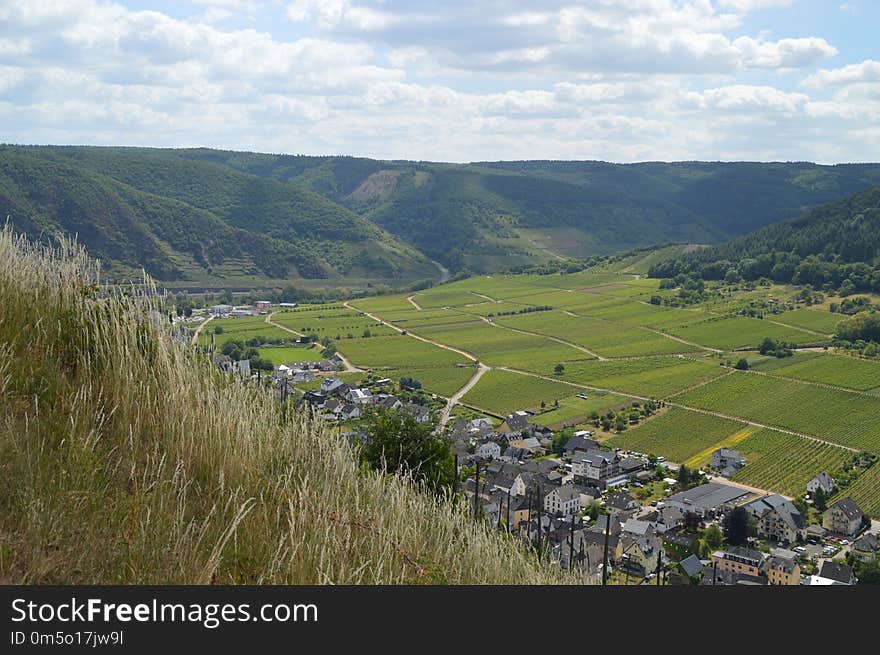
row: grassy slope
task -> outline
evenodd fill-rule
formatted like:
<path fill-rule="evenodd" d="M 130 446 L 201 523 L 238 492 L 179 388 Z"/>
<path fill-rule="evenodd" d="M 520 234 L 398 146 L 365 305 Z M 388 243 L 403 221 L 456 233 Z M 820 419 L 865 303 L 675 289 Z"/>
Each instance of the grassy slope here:
<path fill-rule="evenodd" d="M 566 580 L 564 572 L 536 561 L 516 545 L 468 519 L 464 511 L 425 496 L 401 479 L 360 472 L 347 446 L 302 415 L 283 417 L 275 401 L 214 371 L 206 361 L 168 339 L 164 321 L 152 322 L 142 299 L 94 299 L 95 268 L 80 251 L 59 257 L 15 240 L 8 229 L 0 232 L 0 569 L 0 582 L 22 583 L 552 583 Z"/>

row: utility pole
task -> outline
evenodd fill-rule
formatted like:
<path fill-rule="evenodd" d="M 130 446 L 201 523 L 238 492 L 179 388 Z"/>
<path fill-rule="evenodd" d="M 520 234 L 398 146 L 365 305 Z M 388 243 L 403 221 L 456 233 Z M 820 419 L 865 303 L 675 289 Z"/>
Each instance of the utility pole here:
<path fill-rule="evenodd" d="M 543 537 L 542 520 L 542 489 L 539 483 L 537 490 L 538 495 L 536 500 L 538 505 L 538 555 L 540 560 L 542 554 L 542 541 Z"/>
<path fill-rule="evenodd" d="M 474 495 L 474 515 L 475 521 L 478 517 L 479 481 L 480 471 L 480 467 L 479 462 L 476 462 L 475 484 Z"/>
<path fill-rule="evenodd" d="M 509 534 L 511 533 L 510 516 L 510 511 L 511 493 L 508 487 L 507 494 L 506 520 L 507 526 L 507 533 Z"/>
<path fill-rule="evenodd" d="M 661 569 L 661 565 L 662 549 L 658 547 L 657 564 L 656 573 L 657 581 L 656 583 L 659 587 L 661 583 L 660 577 Z"/>
<path fill-rule="evenodd" d="M 453 489 L 453 495 L 457 494 L 459 471 L 458 455 L 455 452 L 454 457 L 454 470 L 455 476 L 454 474 Z"/>
<path fill-rule="evenodd" d="M 604 538 L 604 553 L 603 558 L 602 581 L 603 586 L 607 585 L 608 554 L 609 548 L 609 539 L 611 516 L 610 514 L 606 514 L 606 526 Z"/>
<path fill-rule="evenodd" d="M 574 554 L 574 533 L 575 515 L 571 515 L 571 520 L 569 540 L 569 571 L 573 570 Z"/>

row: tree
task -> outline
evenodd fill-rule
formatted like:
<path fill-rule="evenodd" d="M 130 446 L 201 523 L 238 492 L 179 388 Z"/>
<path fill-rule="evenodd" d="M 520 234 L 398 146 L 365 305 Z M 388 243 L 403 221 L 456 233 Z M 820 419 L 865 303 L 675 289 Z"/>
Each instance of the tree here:
<path fill-rule="evenodd" d="M 743 545 L 747 543 L 749 537 L 755 533 L 755 524 L 754 519 L 743 506 L 738 506 L 726 514 L 722 523 L 725 536 L 729 544 L 734 545 Z"/>
<path fill-rule="evenodd" d="M 740 358 L 736 363 L 734 367 L 739 370 L 748 370 L 750 366 L 748 360 L 745 358 Z"/>
<path fill-rule="evenodd" d="M 374 470 L 383 470 L 389 473 L 408 474 L 434 492 L 440 494 L 445 493 L 453 488 L 455 472 L 454 456 L 448 441 L 434 435 L 434 422 L 419 423 L 409 413 L 392 410 L 369 411 L 360 422 L 360 427 L 367 437 L 359 452 L 360 460 Z"/>
<path fill-rule="evenodd" d="M 718 525 L 713 523 L 704 531 L 704 540 L 709 547 L 714 550 L 720 548 L 723 542 L 723 535 L 721 530 Z"/>
<path fill-rule="evenodd" d="M 683 489 L 687 489 L 691 481 L 691 472 L 688 467 L 682 464 L 679 469 L 677 477 L 678 482 L 679 486 Z"/>
<path fill-rule="evenodd" d="M 554 368 L 554 371 L 556 375 L 562 375 L 564 372 L 565 368 L 563 364 L 561 363 L 557 363 Z"/>
<path fill-rule="evenodd" d="M 214 334 L 219 335 L 223 334 L 225 329 L 221 326 L 218 325 L 214 327 Z"/>
<path fill-rule="evenodd" d="M 366 338 L 370 338 L 372 335 L 371 331 L 368 328 L 363 331 L 363 337 Z"/>
<path fill-rule="evenodd" d="M 827 495 L 822 487 L 818 487 L 811 495 L 813 501 L 813 505 L 817 510 L 822 511 L 826 510 L 827 500 Z"/>

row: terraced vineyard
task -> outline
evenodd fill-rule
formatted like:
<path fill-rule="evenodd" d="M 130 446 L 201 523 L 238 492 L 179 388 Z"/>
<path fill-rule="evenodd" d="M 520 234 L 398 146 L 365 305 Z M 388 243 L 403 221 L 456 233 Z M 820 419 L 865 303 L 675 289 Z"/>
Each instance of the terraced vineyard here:
<path fill-rule="evenodd" d="M 822 309 L 808 309 L 804 308 L 785 312 L 779 315 L 773 315 L 771 318 L 775 321 L 796 327 L 808 329 L 828 335 L 833 334 L 837 325 L 845 316 Z"/>
<path fill-rule="evenodd" d="M 823 471 L 833 472 L 840 468 L 844 462 L 852 458 L 852 452 L 838 447 L 809 440 L 797 436 L 768 429 L 761 429 L 738 443 L 736 447 L 746 458 L 747 464 L 732 477 L 733 480 L 793 497 L 803 495 L 806 490 L 806 483 L 813 477 Z"/>
<path fill-rule="evenodd" d="M 666 456 L 670 461 L 683 462 L 740 430 L 744 427 L 743 423 L 676 408 L 672 408 L 659 416 L 650 419 L 638 426 L 615 436 L 607 441 L 608 445 L 635 451 Z"/>
<path fill-rule="evenodd" d="M 722 413 L 815 436 L 847 447 L 877 451 L 880 447 L 880 399 L 850 392 L 838 391 L 809 384 L 749 373 L 738 372 L 674 398 L 676 403 Z"/>

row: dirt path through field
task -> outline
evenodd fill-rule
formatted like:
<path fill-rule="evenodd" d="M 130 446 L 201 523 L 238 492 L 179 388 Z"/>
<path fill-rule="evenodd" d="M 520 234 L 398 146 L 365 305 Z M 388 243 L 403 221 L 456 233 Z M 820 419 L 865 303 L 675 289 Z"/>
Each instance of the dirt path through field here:
<path fill-rule="evenodd" d="M 496 323 L 488 319 L 488 317 L 480 315 L 479 318 L 491 326 L 525 335 L 538 337 L 553 341 L 570 347 L 585 353 L 600 361 L 606 361 L 606 358 L 586 348 L 562 339 L 548 335 L 510 327 Z"/>
<path fill-rule="evenodd" d="M 422 309 L 423 308 L 414 301 L 414 296 L 410 296 L 406 298 L 406 299 L 416 310 L 421 311 Z"/>
<path fill-rule="evenodd" d="M 305 335 L 284 325 L 277 323 L 271 320 L 276 312 L 274 312 L 267 315 L 265 321 L 268 324 L 292 334 L 303 338 Z M 360 373 L 365 371 L 354 366 L 351 363 L 342 353 L 337 351 L 336 354 L 343 364 L 345 373 Z M 313 344 L 323 353 L 324 348 L 320 343 L 316 342 Z"/>
<path fill-rule="evenodd" d="M 453 408 L 468 391 L 470 391 L 487 371 L 492 369 L 484 364 L 480 364 L 478 369 L 468 382 L 452 396 L 448 400 L 446 405 L 441 415 L 439 426 L 442 429 L 448 422 Z"/>
<path fill-rule="evenodd" d="M 214 315 L 210 315 L 209 317 L 198 326 L 191 339 L 191 345 L 197 345 L 199 336 L 206 325 L 216 317 Z"/>

